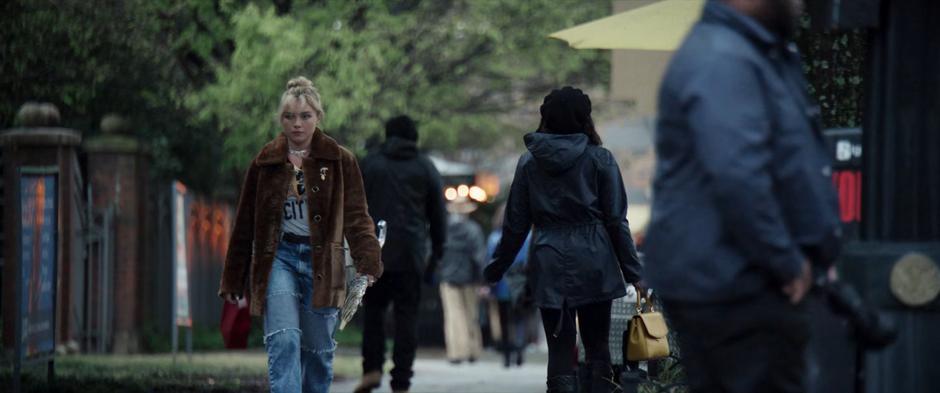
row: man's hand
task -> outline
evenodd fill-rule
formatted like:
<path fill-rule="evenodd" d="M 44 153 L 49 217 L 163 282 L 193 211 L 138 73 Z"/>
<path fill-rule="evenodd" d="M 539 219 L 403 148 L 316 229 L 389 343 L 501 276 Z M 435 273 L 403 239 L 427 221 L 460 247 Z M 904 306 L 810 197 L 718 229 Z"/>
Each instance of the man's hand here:
<path fill-rule="evenodd" d="M 838 271 L 835 266 L 833 266 L 828 269 L 827 274 L 827 280 L 830 282 L 835 282 L 839 280 L 839 275 Z"/>
<path fill-rule="evenodd" d="M 477 289 L 477 295 L 482 298 L 486 298 L 490 297 L 491 293 L 490 287 L 486 286 L 479 286 Z"/>
<path fill-rule="evenodd" d="M 782 287 L 782 291 L 788 296 L 791 303 L 794 304 L 798 304 L 808 292 L 812 284 L 812 277 L 811 270 L 812 270 L 808 261 L 804 260 L 803 263 L 800 274 L 794 279 Z"/>
<path fill-rule="evenodd" d="M 237 305 L 239 300 L 243 297 L 242 296 L 234 293 L 224 293 L 220 296 L 227 302 L 231 304 Z"/>

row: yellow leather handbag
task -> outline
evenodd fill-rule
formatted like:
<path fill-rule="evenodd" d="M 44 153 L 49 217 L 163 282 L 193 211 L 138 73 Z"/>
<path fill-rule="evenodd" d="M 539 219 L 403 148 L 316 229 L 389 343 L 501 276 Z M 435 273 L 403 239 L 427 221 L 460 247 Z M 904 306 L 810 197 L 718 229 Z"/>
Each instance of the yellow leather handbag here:
<path fill-rule="evenodd" d="M 627 361 L 643 361 L 667 357 L 670 353 L 668 341 L 668 329 L 662 313 L 654 311 L 650 298 L 645 295 L 637 294 L 636 313 L 631 320 L 628 333 L 627 350 Z M 649 312 L 642 312 L 641 298 L 645 299 L 649 307 Z"/>

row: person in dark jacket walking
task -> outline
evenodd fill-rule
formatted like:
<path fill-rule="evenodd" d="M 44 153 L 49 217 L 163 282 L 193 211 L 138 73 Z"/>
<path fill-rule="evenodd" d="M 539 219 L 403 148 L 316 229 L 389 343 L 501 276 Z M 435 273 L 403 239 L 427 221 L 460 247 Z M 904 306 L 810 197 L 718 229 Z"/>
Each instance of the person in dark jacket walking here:
<path fill-rule="evenodd" d="M 444 328 L 447 357 L 451 363 L 458 364 L 465 360 L 473 363 L 482 354 L 482 338 L 479 320 L 479 290 L 482 284 L 482 271 L 486 255 L 485 242 L 481 226 L 467 216 L 478 207 L 465 196 L 447 204 L 447 209 L 449 213 L 446 246 L 439 265 L 440 293 L 444 316 Z"/>
<path fill-rule="evenodd" d="M 378 152 L 369 155 L 362 160 L 361 167 L 370 214 L 376 222 L 386 220 L 388 227 L 386 241 L 381 253 L 385 269 L 383 276 L 367 291 L 363 299 L 364 321 L 362 351 L 364 376 L 355 392 L 368 392 L 380 385 L 385 354 L 384 314 L 389 305 L 393 302 L 395 328 L 391 387 L 394 392 L 405 392 L 409 390 L 417 342 L 416 326 L 422 278 L 425 269 L 433 271 L 436 261 L 441 257 L 446 234 L 446 215 L 441 177 L 429 159 L 417 151 L 418 132 L 414 121 L 406 116 L 398 116 L 386 122 L 386 140 Z M 432 254 L 426 268 L 428 235 Z"/>
<path fill-rule="evenodd" d="M 658 159 L 655 177 L 652 216 L 645 245 L 647 280 L 663 299 L 665 311 L 678 336 L 690 387 L 693 392 L 804 392 L 804 354 L 809 334 L 808 322 L 801 301 L 811 284 L 811 265 L 831 264 L 839 248 L 841 232 L 828 155 L 821 133 L 818 108 L 810 101 L 795 45 L 791 41 L 802 1 L 796 0 L 712 0 L 706 4 L 703 14 L 673 58 L 661 86 L 655 146 Z"/>
<path fill-rule="evenodd" d="M 485 268 L 485 277 L 490 282 L 498 281 L 511 265 L 531 228 L 533 233 L 528 275 L 536 306 L 540 308 L 549 348 L 547 383 L 549 392 L 573 392 L 577 390 L 575 343 L 576 338 L 575 313 L 579 324 L 581 337 L 592 372 L 591 392 L 608 392 L 614 389 L 608 344 L 612 300 L 626 295 L 625 280 L 639 286 L 641 268 L 626 219 L 627 199 L 618 164 L 610 152 L 602 147 L 591 118 L 591 101 L 580 89 L 566 87 L 551 91 L 540 108 L 542 117 L 539 130 L 523 137 L 528 151 L 519 160 L 508 198 L 501 239 L 492 262 Z"/>

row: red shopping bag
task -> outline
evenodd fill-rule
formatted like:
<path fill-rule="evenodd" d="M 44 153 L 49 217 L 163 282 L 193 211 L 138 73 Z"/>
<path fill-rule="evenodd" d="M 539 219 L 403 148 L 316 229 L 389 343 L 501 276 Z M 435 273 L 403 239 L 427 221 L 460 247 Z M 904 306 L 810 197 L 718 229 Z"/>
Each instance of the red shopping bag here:
<path fill-rule="evenodd" d="M 220 327 L 223 338 L 224 344 L 227 349 L 243 349 L 247 348 L 247 343 L 251 325 L 251 320 L 247 297 L 242 297 L 237 304 L 232 304 L 228 302 L 224 302 Z"/>

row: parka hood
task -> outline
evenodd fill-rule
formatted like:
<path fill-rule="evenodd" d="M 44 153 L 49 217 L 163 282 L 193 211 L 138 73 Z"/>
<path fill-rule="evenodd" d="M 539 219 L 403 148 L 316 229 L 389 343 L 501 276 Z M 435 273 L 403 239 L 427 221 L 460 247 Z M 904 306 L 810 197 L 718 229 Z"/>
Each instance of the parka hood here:
<path fill-rule="evenodd" d="M 416 157 L 418 153 L 417 144 L 415 141 L 410 140 L 398 137 L 388 137 L 382 148 L 382 153 L 390 158 L 399 160 L 404 159 L 408 159 Z"/>
<path fill-rule="evenodd" d="M 582 133 L 566 134 L 553 134 L 541 132 L 534 132 L 525 135 L 524 140 L 527 148 L 531 153 L 538 166 L 550 173 L 558 173 L 571 168 L 584 153 L 588 144 L 588 136 Z"/>

